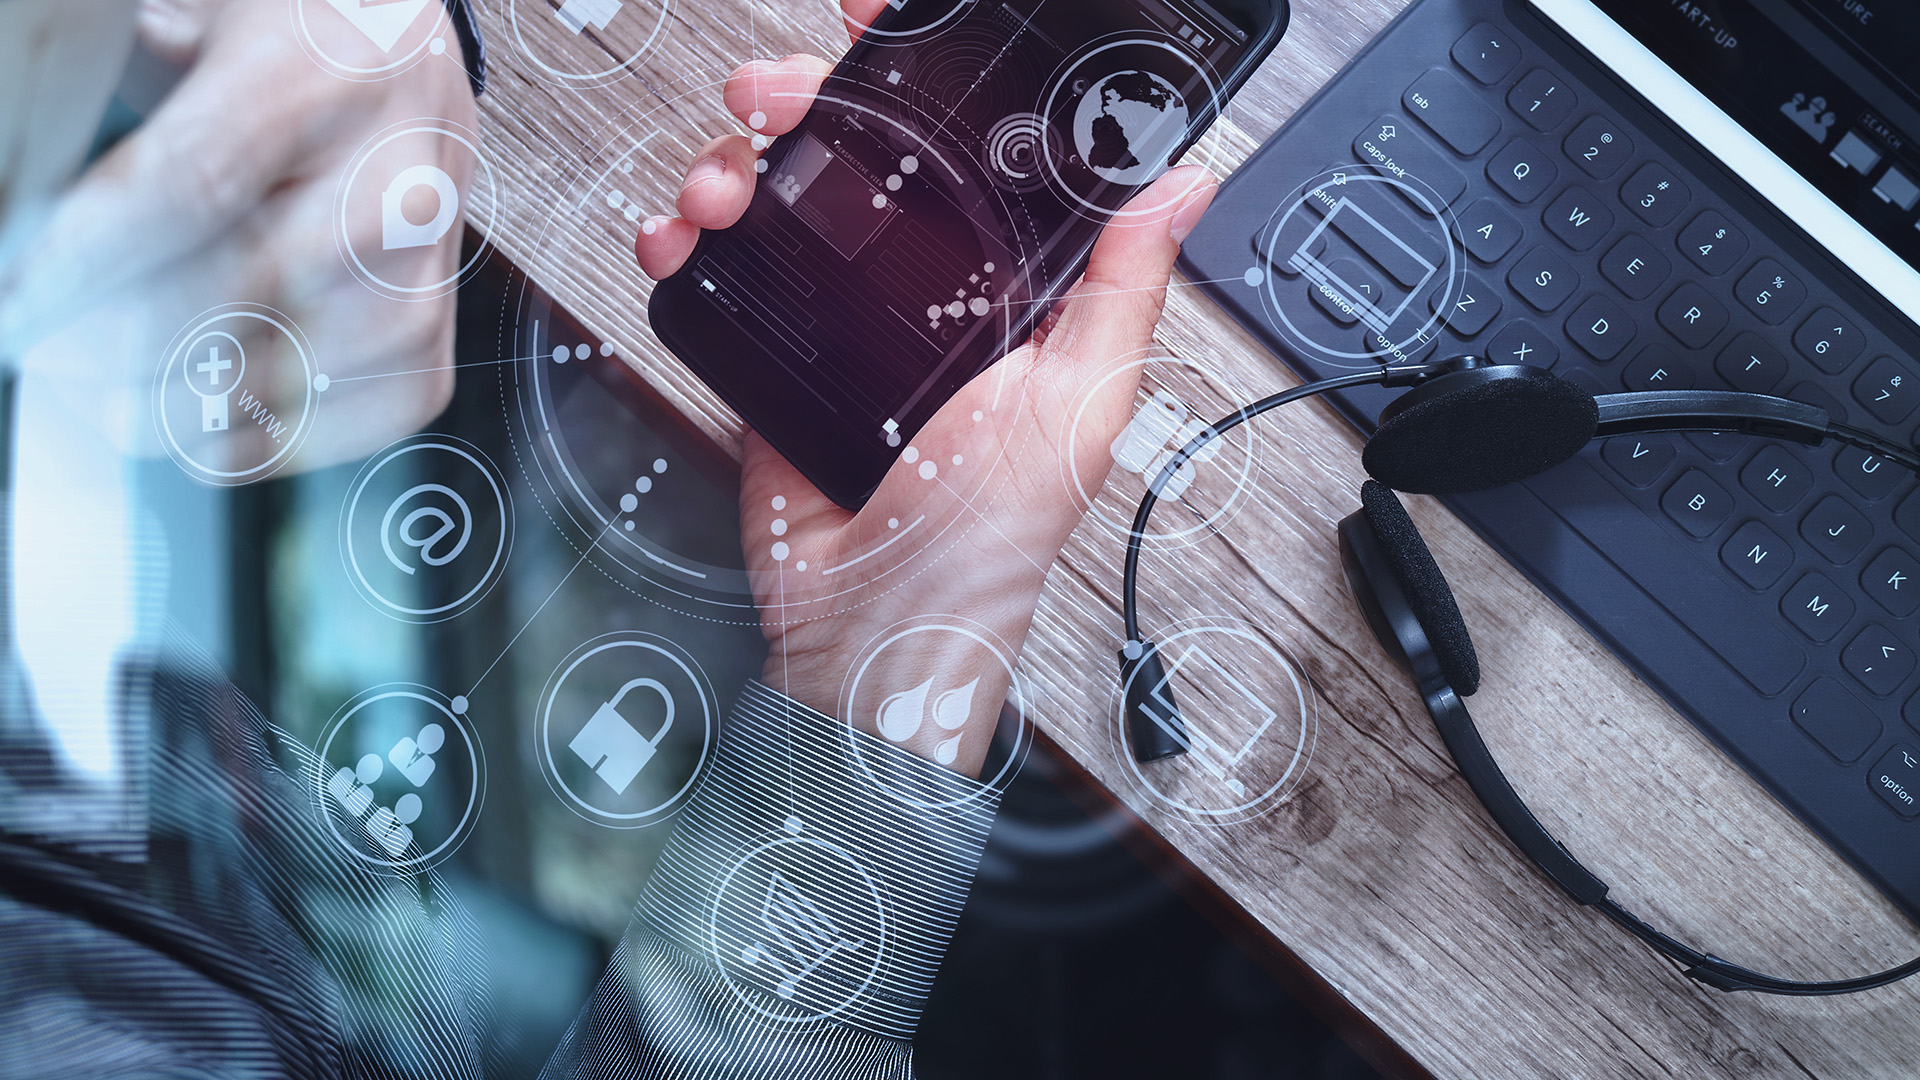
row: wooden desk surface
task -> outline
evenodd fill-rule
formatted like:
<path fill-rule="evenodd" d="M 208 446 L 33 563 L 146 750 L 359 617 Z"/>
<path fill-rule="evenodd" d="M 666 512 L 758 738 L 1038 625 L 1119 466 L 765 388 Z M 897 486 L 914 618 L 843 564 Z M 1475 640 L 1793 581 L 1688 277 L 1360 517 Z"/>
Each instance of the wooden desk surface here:
<path fill-rule="evenodd" d="M 1089 522 L 1056 564 L 1023 660 L 1036 723 L 1413 1058 L 1439 1077 L 1913 1077 L 1920 1068 L 1920 981 L 1834 1000 L 1727 995 L 1696 985 L 1595 913 L 1576 908 L 1509 848 L 1456 775 L 1418 698 L 1362 626 L 1339 572 L 1333 525 L 1357 505 L 1359 438 L 1326 408 L 1313 404 L 1265 422 L 1254 491 L 1217 533 L 1183 550 L 1149 553 L 1142 616 L 1149 629 L 1183 619 L 1240 622 L 1295 658 L 1310 678 L 1318 726 L 1297 788 L 1262 815 L 1227 825 L 1202 824 L 1142 790 L 1114 738 L 1120 532 Z M 1488 677 L 1471 705 L 1492 749 L 1546 825 L 1608 881 L 1628 908 L 1704 949 L 1783 974 L 1844 978 L 1920 954 L 1916 929 L 1600 646 L 1436 503 L 1414 498 L 1409 506 L 1460 595 Z M 802 51 L 836 57 L 846 40 L 831 0 L 674 0 L 659 40 L 633 77 L 585 88 L 542 81 L 532 51 L 583 47 L 552 19 L 522 20 L 517 41 L 503 2 L 485 5 L 492 64 L 482 132 L 504 183 L 504 206 L 490 239 L 705 432 L 731 448 L 739 421 L 651 337 L 643 314 L 649 286 L 631 259 L 632 222 L 594 208 L 610 190 L 652 212 L 671 208 L 679 174 L 708 135 L 738 129 L 719 104 L 718 82 L 745 58 Z M 1227 168 L 1242 160 L 1400 8 L 1398 0 L 1297 1 L 1288 37 L 1202 146 Z M 1210 415 L 1294 380 L 1191 286 L 1174 288 L 1159 341 L 1169 354 L 1209 365 L 1212 385 L 1183 387 L 1195 409 Z M 1250 647 L 1234 670 L 1268 701 L 1293 698 L 1285 675 Z M 1118 474 L 1098 503 L 1110 517 L 1131 512 L 1141 480 Z M 632 19 L 600 36 L 614 53 L 638 44 L 619 35 Z M 607 166 L 637 143 L 633 174 Z M 1292 740 L 1275 736 L 1263 756 L 1292 755 Z M 1208 783 L 1184 761 L 1180 783 Z M 663 0 L 628 0 L 635 9 L 656 12 Z"/>

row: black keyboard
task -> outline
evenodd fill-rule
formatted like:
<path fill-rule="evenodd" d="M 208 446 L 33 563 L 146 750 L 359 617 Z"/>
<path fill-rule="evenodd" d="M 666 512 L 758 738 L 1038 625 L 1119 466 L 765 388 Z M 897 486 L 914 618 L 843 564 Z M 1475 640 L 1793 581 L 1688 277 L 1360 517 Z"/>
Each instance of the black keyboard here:
<path fill-rule="evenodd" d="M 1666 387 L 1728 388 L 1796 398 L 1904 445 L 1914 442 L 1920 387 L 1915 327 L 1524 5 L 1493 0 L 1422 0 L 1406 11 L 1229 180 L 1183 254 L 1183 270 L 1308 379 L 1468 352 L 1546 367 L 1598 394 Z M 1914 918 L 1920 904 L 1920 486 L 1896 465 L 1852 449 L 1774 443 L 1728 433 L 1615 437 L 1530 482 L 1445 501 Z M 1336 404 L 1367 432 L 1392 391 L 1359 390 Z"/>

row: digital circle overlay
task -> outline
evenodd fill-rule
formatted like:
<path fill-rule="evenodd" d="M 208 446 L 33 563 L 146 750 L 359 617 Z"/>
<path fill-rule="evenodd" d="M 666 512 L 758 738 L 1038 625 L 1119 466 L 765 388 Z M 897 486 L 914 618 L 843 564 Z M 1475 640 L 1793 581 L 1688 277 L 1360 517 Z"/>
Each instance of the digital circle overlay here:
<path fill-rule="evenodd" d="M 155 377 L 152 398 L 157 434 L 170 457 L 188 474 L 210 485 L 237 486 L 270 477 L 292 459 L 312 427 L 316 402 L 316 360 L 304 333 L 283 313 L 259 304 L 236 303 L 214 308 L 195 318 L 170 341 Z"/>
<path fill-rule="evenodd" d="M 453 40 L 451 19 L 443 0 L 290 0 L 292 23 L 302 49 L 326 71 L 351 81 L 378 81 L 399 75 L 429 56 L 442 55 L 460 46 Z"/>
<path fill-rule="evenodd" d="M 1127 686 L 1118 689 L 1112 705 L 1114 747 L 1135 785 L 1156 804 L 1202 825 L 1226 825 L 1262 816 L 1282 802 L 1303 781 L 1317 739 L 1317 695 L 1305 672 L 1258 628 L 1235 620 L 1190 620 L 1156 636 L 1166 684 L 1141 688 L 1148 709 L 1162 708 L 1169 691 L 1182 725 L 1176 737 L 1190 748 L 1185 754 L 1145 763 L 1135 760 L 1125 708 Z"/>
<path fill-rule="evenodd" d="M 342 508 L 339 531 L 342 560 L 354 588 L 380 611 L 402 621 L 428 623 L 454 618 L 480 602 L 503 577 L 515 533 L 512 502 L 504 474 L 480 449 L 454 436 L 434 434 L 403 438 L 369 458 L 354 479 Z"/>
<path fill-rule="evenodd" d="M 320 759 L 313 780 L 313 795 L 341 850 L 360 865 L 381 870 L 419 873 L 446 859 L 472 832 L 484 801 L 486 774 L 484 753 L 474 724 L 454 704 L 466 704 L 414 683 L 392 683 L 365 690 L 341 707 L 325 728 L 316 749 Z"/>
<path fill-rule="evenodd" d="M 552 673 L 538 701 L 536 745 L 545 780 L 568 809 L 589 821 L 613 828 L 642 828 L 670 818 L 688 801 L 708 772 L 718 734 L 718 706 L 710 682 L 686 649 L 665 638 L 642 632 L 617 632 L 590 639 L 571 652 Z"/>
<path fill-rule="evenodd" d="M 801 816 L 788 817 L 782 832 L 752 844 L 719 879 L 706 932 L 711 954 L 735 998 L 760 1018 L 782 1028 L 802 1027 L 842 1014 L 859 1002 L 881 972 L 891 944 L 890 909 L 878 879 L 853 853 L 809 827 Z"/>
<path fill-rule="evenodd" d="M 530 73 L 548 83 L 569 88 L 588 88 L 607 84 L 635 74 L 640 63 L 662 42 L 672 11 L 672 0 L 525 0 L 505 0 L 505 10 L 510 39 L 517 54 L 531 67 Z"/>
<path fill-rule="evenodd" d="M 954 615 L 912 617 L 890 626 L 863 646 L 841 690 L 839 716 L 853 722 L 848 729 L 849 756 L 859 774 L 893 799 L 922 810 L 943 811 L 963 807 L 1007 787 L 1026 760 L 1033 743 L 1027 682 L 1018 673 L 1017 655 L 987 627 Z M 964 739 L 992 740 L 993 731 L 966 722 L 988 710 L 999 713 L 1009 705 L 1017 718 L 1011 748 L 1002 753 L 999 739 L 995 740 L 981 778 L 983 786 L 957 799 L 936 800 L 906 788 L 889 778 L 890 769 L 853 736 L 853 727 L 874 731 L 882 741 L 903 750 L 908 743 L 928 749 L 934 761 L 949 766 L 962 752 Z M 981 684 L 988 681 L 983 673 L 969 678 L 953 672 L 984 673 L 998 671 L 1010 682 L 1005 698 L 986 699 Z"/>
<path fill-rule="evenodd" d="M 467 222 L 483 237 L 493 236 L 500 197 L 499 178 L 478 134 L 449 120 L 422 117 L 397 123 L 375 135 L 354 154 L 342 176 L 335 199 L 334 232 L 343 259 L 354 277 L 378 294 L 400 301 L 429 301 L 448 294 L 478 271 L 491 247 L 483 241 L 463 260 L 460 255 Z M 470 177 L 464 192 L 457 177 Z"/>
<path fill-rule="evenodd" d="M 889 0 L 887 7 L 872 25 L 859 32 L 862 37 L 869 35 L 890 45 L 904 45 L 920 42 L 943 33 L 957 24 L 970 12 L 980 0 L 946 0 L 942 3 L 926 0 L 910 4 Z M 824 0 L 835 19 L 845 22 L 839 0 Z M 856 28 L 848 24 L 850 33 Z"/>
<path fill-rule="evenodd" d="M 1245 274 L 1247 284 L 1258 289 L 1271 323 L 1294 345 L 1327 367 L 1358 370 L 1428 358 L 1449 311 L 1465 287 L 1465 264 L 1458 239 L 1458 223 L 1436 192 L 1417 177 L 1382 166 L 1348 165 L 1324 170 L 1281 199 L 1255 243 L 1260 258 Z M 1396 125 L 1385 124 L 1360 139 L 1391 163 L 1390 152 L 1375 145 L 1401 137 Z M 1301 293 L 1335 318 L 1301 321 L 1296 314 Z M 1389 272 L 1379 269 L 1379 257 L 1392 264 Z M 1282 290 L 1294 297 L 1292 304 L 1283 301 Z"/>

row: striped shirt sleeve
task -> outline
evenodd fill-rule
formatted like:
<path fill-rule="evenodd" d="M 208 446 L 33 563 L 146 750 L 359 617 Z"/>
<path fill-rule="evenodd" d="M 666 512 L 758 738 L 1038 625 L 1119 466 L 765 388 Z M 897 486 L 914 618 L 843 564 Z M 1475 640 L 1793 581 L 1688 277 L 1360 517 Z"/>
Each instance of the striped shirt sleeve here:
<path fill-rule="evenodd" d="M 793 1076 L 902 1079 L 912 1075 L 910 1040 L 970 887 L 997 805 L 997 792 L 752 683 L 746 688 L 716 751 L 710 774 L 679 819 L 613 961 L 545 1071 L 546 1078 L 606 1078 Z"/>

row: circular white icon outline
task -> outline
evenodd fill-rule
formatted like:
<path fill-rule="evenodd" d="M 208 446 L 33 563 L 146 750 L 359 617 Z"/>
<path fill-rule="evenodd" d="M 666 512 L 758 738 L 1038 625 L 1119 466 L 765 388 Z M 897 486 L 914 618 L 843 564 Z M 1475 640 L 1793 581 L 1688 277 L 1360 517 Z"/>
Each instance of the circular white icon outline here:
<path fill-rule="evenodd" d="M 190 475 L 216 486 L 236 486 L 264 479 L 281 469 L 304 441 L 313 422 L 316 366 L 310 344 L 289 317 L 268 306 L 249 303 L 232 303 L 207 310 L 176 335 L 163 354 L 165 358 L 155 377 L 153 404 L 155 422 L 170 457 Z M 219 321 L 236 318 L 250 319 L 270 326 L 291 344 L 302 368 L 301 391 L 303 395 L 296 425 L 279 450 L 264 461 L 249 468 L 232 470 L 215 469 L 200 462 L 182 445 L 174 433 L 166 411 L 166 389 L 177 362 L 184 373 L 189 348 L 215 333 L 234 341 L 238 335 L 207 329 Z M 181 382 L 200 399 L 205 399 L 183 376 Z M 230 394 L 240 393 L 237 381 Z"/>
<path fill-rule="evenodd" d="M 335 58 L 315 40 L 312 29 L 307 20 L 306 7 L 312 0 L 292 0 L 292 17 L 297 39 L 308 56 L 340 78 L 357 82 L 378 82 L 401 74 L 430 55 L 433 42 L 437 39 L 444 40 L 445 31 L 452 29 L 451 16 L 442 0 L 429 0 L 436 10 L 433 27 L 422 36 L 420 43 L 401 57 L 386 64 L 372 67 L 362 67 L 341 62 Z"/>
<path fill-rule="evenodd" d="M 493 165 L 481 146 L 481 136 L 452 121 L 433 117 L 420 117 L 390 125 L 357 150 L 343 175 L 337 192 L 334 222 L 337 243 L 354 276 L 373 291 L 394 300 L 405 302 L 426 302 L 448 294 L 476 272 L 488 254 L 499 210 L 498 178 Z M 353 243 L 351 227 L 348 222 L 349 204 L 356 183 L 375 153 L 396 140 L 421 133 L 453 139 L 472 154 L 478 166 L 457 213 L 484 238 L 471 255 L 450 276 L 423 286 L 404 286 L 390 282 L 367 267 Z M 484 180 L 486 217 L 483 225 L 473 214 L 474 197 Z M 433 244 L 442 244 L 453 230 L 451 225 Z M 415 164 L 401 174 L 422 166 Z"/>
<path fill-rule="evenodd" d="M 642 631 L 615 631 L 588 639 L 561 661 L 543 688 L 537 708 L 536 749 L 546 781 L 567 808 L 586 820 L 610 828 L 630 829 L 647 827 L 672 817 L 689 799 L 710 770 L 717 733 L 718 704 L 704 672 L 692 656 L 671 639 Z M 631 813 L 617 813 L 600 808 L 573 790 L 560 775 L 552 744 L 552 710 L 566 679 L 587 660 L 611 648 L 634 647 L 663 656 L 685 676 L 701 701 L 702 743 L 695 766 L 681 786 L 672 795 L 649 809 Z M 673 709 L 671 696 L 663 694 Z"/>
<path fill-rule="evenodd" d="M 467 838 L 476 824 L 483 801 L 486 782 L 484 750 L 477 733 L 463 715 L 455 712 L 449 699 L 429 688 L 418 684 L 401 682 L 376 685 L 356 695 L 340 708 L 324 730 L 316 750 L 319 765 L 314 771 L 313 794 L 338 846 L 362 864 L 384 870 L 423 871 L 443 861 Z M 376 702 L 396 698 L 415 700 L 432 707 L 460 736 L 466 748 L 472 782 L 459 821 L 443 841 L 430 850 L 409 859 L 382 858 L 368 854 L 340 833 L 335 814 L 327 802 L 326 780 L 336 765 L 327 757 L 334 741 L 355 714 Z"/>
<path fill-rule="evenodd" d="M 519 8 L 523 0 L 506 0 L 506 17 L 512 37 L 520 55 L 544 73 L 542 81 L 568 89 L 588 89 L 617 81 L 635 74 L 632 68 L 651 52 L 665 31 L 672 14 L 673 0 L 659 0 L 657 22 L 643 43 L 627 58 L 599 71 L 586 73 L 560 69 L 548 63 L 527 40 L 520 23 Z M 556 17 L 559 9 L 544 4 L 545 12 Z"/>
<path fill-rule="evenodd" d="M 454 618 L 481 601 L 503 577 L 514 537 L 514 518 L 504 473 L 477 447 L 453 435 L 427 434 L 411 436 L 390 444 L 363 466 L 351 485 L 341 514 L 340 539 L 343 558 L 356 589 L 391 616 L 405 622 L 432 623 Z M 436 450 L 450 453 L 470 464 L 484 477 L 495 500 L 501 526 L 495 549 L 486 571 L 466 593 L 451 602 L 428 608 L 412 607 L 387 598 L 368 578 L 353 547 L 353 526 L 360 499 L 381 469 L 404 455 L 423 450 Z M 391 502 L 383 519 L 380 538 L 390 560 L 392 555 L 385 528 L 395 508 L 421 489 L 437 488 L 452 495 L 466 509 L 465 499 L 439 484 L 417 484 Z"/>

